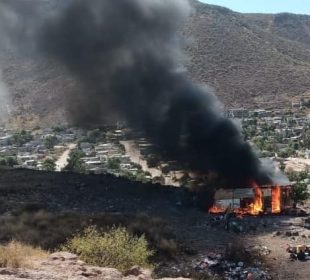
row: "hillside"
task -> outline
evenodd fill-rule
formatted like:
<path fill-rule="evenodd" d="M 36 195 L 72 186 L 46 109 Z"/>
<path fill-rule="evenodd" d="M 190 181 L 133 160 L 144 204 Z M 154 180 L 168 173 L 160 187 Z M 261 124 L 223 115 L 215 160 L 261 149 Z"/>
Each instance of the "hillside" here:
<path fill-rule="evenodd" d="M 193 39 L 193 43 L 187 47 L 187 52 L 190 58 L 189 71 L 195 80 L 206 83 L 214 87 L 218 95 L 227 107 L 237 107 L 241 106 L 252 107 L 263 106 L 261 107 L 278 106 L 296 96 L 301 96 L 308 92 L 309 97 L 310 79 L 310 47 L 309 43 L 310 33 L 310 16 L 302 16 L 290 14 L 267 15 L 257 14 L 241 14 L 222 7 L 207 5 L 194 1 L 195 12 L 184 29 L 185 36 Z"/>
<path fill-rule="evenodd" d="M 264 215 L 259 217 L 232 218 L 231 222 L 238 226 L 239 230 L 225 230 L 223 220 L 198 209 L 197 200 L 206 201 L 207 197 L 201 194 L 193 194 L 186 189 L 173 187 L 139 183 L 108 175 L 83 175 L 67 173 L 37 172 L 39 171 L 16 169 L 1 169 L 0 184 L 0 240 L 2 244 L 13 239 L 34 246 L 39 246 L 52 252 L 75 233 L 90 225 L 106 228 L 115 225 L 125 226 L 129 231 L 140 235 L 144 233 L 150 244 L 157 252 L 153 260 L 156 267 L 155 272 L 157 277 L 185 277 L 193 279 L 210 279 L 210 268 L 196 269 L 208 255 L 218 251 L 226 256 L 231 264 L 227 273 L 241 260 L 246 269 L 257 271 L 268 269 L 273 278 L 256 277 L 255 279 L 299 279 L 303 280 L 308 279 L 310 266 L 307 261 L 292 261 L 286 251 L 287 245 L 307 244 L 310 238 L 309 223 L 309 215 L 304 218 L 285 215 L 277 216 Z M 76 265 L 65 266 L 49 262 L 49 265 L 41 265 L 38 271 L 0 269 L 0 279 L 55 279 L 67 279 L 67 273 L 72 272 L 70 279 L 74 279 L 75 273 L 80 271 Z M 268 250 L 268 255 L 256 255 L 252 248 L 263 248 Z M 98 273 L 89 277 L 76 279 L 113 279 L 96 277 Z"/>
<path fill-rule="evenodd" d="M 187 68 L 192 78 L 198 82 L 205 83 L 214 88 L 219 98 L 226 107 L 271 108 L 283 106 L 289 106 L 291 100 L 297 100 L 303 96 L 309 97 L 310 91 L 310 16 L 289 14 L 268 15 L 264 14 L 241 14 L 222 7 L 208 5 L 192 0 L 194 11 L 182 31 L 186 42 L 185 50 L 187 57 Z M 22 116 L 14 119 L 14 124 L 21 126 L 26 122 L 33 124 L 39 123 L 46 124 L 62 121 L 65 114 L 64 107 L 64 98 L 69 94 L 73 94 L 81 87 L 61 67 L 35 54 L 29 54 L 18 57 L 12 49 L 8 51 L 0 51 L 0 65 L 3 77 L 12 93 L 15 116 Z M 26 2 L 39 5 L 42 13 L 56 7 L 51 5 L 56 0 L 44 1 L 30 0 Z"/>

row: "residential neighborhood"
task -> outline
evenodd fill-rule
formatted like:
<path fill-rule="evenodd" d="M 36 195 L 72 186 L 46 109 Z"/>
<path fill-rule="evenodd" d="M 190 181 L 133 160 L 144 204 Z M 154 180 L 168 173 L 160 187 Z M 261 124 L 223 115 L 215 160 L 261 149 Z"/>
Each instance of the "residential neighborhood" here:
<path fill-rule="evenodd" d="M 151 181 L 169 185 L 179 186 L 184 184 L 184 173 L 181 166 L 174 161 L 166 162 L 156 153 L 156 148 L 140 135 L 136 136 L 132 131 L 119 124 L 115 126 L 89 130 L 71 127 L 39 128 L 29 131 L 12 131 L 0 127 L 0 165 L 11 167 L 53 171 L 69 171 L 96 174 L 104 174 L 108 173 L 142 181 Z M 275 115 L 274 111 L 260 110 L 231 109 L 224 113 L 238 126 L 242 127 L 244 137 L 254 147 L 261 158 L 270 158 L 281 169 L 286 172 L 293 171 L 300 172 L 309 170 L 310 166 L 310 115 L 290 114 Z"/>

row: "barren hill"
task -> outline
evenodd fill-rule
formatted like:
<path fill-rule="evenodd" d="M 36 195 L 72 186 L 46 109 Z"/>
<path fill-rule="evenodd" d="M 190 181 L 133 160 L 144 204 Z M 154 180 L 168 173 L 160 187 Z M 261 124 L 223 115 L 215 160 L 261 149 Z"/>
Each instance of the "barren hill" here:
<path fill-rule="evenodd" d="M 310 95 L 310 16 L 305 15 L 285 14 L 270 15 L 266 14 L 241 14 L 222 7 L 203 4 L 195 0 L 191 0 L 194 10 L 182 32 L 186 39 L 185 52 L 188 58 L 187 63 L 187 69 L 192 78 L 198 82 L 206 83 L 215 89 L 220 100 L 228 107 L 271 107 L 288 106 L 290 100 Z M 28 122 L 53 123 L 59 120 L 63 121 L 64 112 L 63 103 L 65 96 L 79 90 L 79 85 L 60 67 L 52 62 L 32 55 L 17 57 L 12 49 L 9 53 L 0 53 L 0 65 L 4 79 L 13 95 L 14 113 L 23 116 Z M 42 5 L 41 10 L 54 8 L 58 5 L 50 6 L 55 0 L 43 1 L 29 0 L 25 3 Z"/>
<path fill-rule="evenodd" d="M 208 84 L 214 87 L 218 95 L 227 107 L 237 107 L 241 106 L 252 107 L 263 106 L 261 107 L 278 106 L 295 96 L 304 95 L 310 88 L 310 16 L 287 14 L 268 15 L 260 14 L 245 14 L 237 13 L 225 8 L 204 4 L 194 1 L 195 13 L 191 18 L 184 30 L 186 37 L 193 38 L 193 43 L 187 47 L 187 52 L 190 57 L 189 70 L 194 79 Z"/>

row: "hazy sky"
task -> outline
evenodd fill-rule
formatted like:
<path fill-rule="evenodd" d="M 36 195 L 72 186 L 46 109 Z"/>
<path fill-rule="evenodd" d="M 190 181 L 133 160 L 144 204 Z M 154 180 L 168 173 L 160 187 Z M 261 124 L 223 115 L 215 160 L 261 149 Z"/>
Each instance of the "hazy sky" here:
<path fill-rule="evenodd" d="M 205 3 L 223 6 L 239 12 L 258 13 L 273 13 L 286 12 L 302 14 L 310 14 L 310 0 L 199 0 Z"/>

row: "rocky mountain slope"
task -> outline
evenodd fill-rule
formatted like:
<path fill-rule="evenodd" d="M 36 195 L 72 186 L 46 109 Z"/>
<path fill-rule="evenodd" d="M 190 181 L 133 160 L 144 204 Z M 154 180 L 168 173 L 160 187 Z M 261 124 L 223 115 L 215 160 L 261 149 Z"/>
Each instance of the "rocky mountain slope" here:
<path fill-rule="evenodd" d="M 271 107 L 288 106 L 292 100 L 303 98 L 309 98 L 310 92 L 310 16 L 303 15 L 285 14 L 270 15 L 266 14 L 241 14 L 222 7 L 204 4 L 195 0 L 191 0 L 194 10 L 182 31 L 186 39 L 185 49 L 188 72 L 196 82 L 205 83 L 214 88 L 221 101 L 228 107 Z M 16 55 L 13 49 L 5 52 L 0 51 L 0 68 L 2 68 L 2 75 L 12 94 L 15 115 L 20 116 L 14 119 L 17 125 L 23 124 L 25 120 L 29 123 L 54 123 L 62 119 L 65 115 L 63 105 L 65 96 L 79 90 L 79 85 L 59 66 L 37 55 L 25 55 L 21 57 Z M 41 10 L 43 14 L 45 10 L 56 8 L 50 3 L 57 3 L 57 0 L 42 1 L 30 0 L 26 2 L 42 6 Z M 18 11 L 23 14 L 24 9 Z"/>
<path fill-rule="evenodd" d="M 310 83 L 310 16 L 287 14 L 270 15 L 256 14 L 241 14 L 222 7 L 207 5 L 194 1 L 195 13 L 188 22 L 184 30 L 186 37 L 193 38 L 193 43 L 189 45 L 186 51 L 190 58 L 189 71 L 195 80 L 206 83 L 214 87 L 219 97 L 226 106 L 233 107 L 245 106 L 250 107 L 260 106 L 265 107 L 279 105 L 288 101 L 297 96 L 309 95 Z"/>

